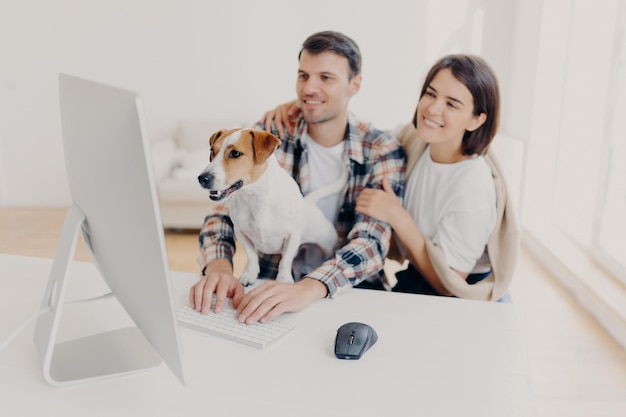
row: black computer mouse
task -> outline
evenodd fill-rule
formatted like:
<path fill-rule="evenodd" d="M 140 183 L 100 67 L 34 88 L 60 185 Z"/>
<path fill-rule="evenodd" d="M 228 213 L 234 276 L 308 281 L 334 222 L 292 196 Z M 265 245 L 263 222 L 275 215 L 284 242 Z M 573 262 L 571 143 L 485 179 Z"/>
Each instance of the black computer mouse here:
<path fill-rule="evenodd" d="M 351 322 L 341 325 L 337 331 L 335 343 L 335 356 L 340 359 L 350 359 L 357 360 L 372 346 L 377 342 L 378 336 L 373 328 L 366 324 L 355 322 Z"/>

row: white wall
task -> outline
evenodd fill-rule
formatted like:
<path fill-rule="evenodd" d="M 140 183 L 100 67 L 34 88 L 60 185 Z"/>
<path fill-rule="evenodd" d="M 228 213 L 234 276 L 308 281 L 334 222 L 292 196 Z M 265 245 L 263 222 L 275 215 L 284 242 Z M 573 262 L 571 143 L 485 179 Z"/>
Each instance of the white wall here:
<path fill-rule="evenodd" d="M 222 1 L 190 0 L 105 0 L 101 1 L 59 0 L 0 0 L 0 206 L 49 206 L 69 204 L 60 134 L 57 85 L 58 72 L 64 72 L 138 91 L 143 98 L 151 139 L 155 141 L 172 134 L 179 119 L 192 117 L 236 118 L 251 122 L 257 120 L 264 111 L 294 96 L 298 54 L 302 41 L 312 32 L 329 29 L 342 31 L 358 41 L 364 57 L 364 84 L 352 107 L 354 112 L 384 129 L 410 120 L 424 75 L 436 58 L 450 52 L 481 52 L 499 74 L 506 103 L 515 1 L 487 0 L 319 0 L 315 2 L 294 0 L 236 0 Z M 475 8 L 483 8 L 485 27 L 477 51 L 475 31 L 472 25 Z"/>

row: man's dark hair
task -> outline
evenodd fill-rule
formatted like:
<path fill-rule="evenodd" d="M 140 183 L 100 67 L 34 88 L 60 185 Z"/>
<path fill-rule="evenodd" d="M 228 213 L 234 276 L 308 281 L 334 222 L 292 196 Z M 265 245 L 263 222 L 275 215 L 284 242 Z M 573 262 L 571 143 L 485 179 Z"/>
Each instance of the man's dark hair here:
<path fill-rule="evenodd" d="M 298 56 L 299 60 L 303 50 L 315 55 L 327 51 L 333 52 L 341 56 L 345 57 L 348 61 L 351 73 L 350 78 L 360 74 L 361 72 L 361 54 L 358 46 L 354 40 L 347 36 L 341 33 L 332 31 L 322 31 L 311 35 L 304 41 L 303 46 Z"/>

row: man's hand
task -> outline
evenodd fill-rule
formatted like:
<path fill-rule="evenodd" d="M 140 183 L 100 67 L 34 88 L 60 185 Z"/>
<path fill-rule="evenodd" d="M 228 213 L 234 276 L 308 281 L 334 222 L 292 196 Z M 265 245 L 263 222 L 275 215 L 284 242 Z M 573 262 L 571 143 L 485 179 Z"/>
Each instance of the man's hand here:
<path fill-rule="evenodd" d="M 244 295 L 244 288 L 237 278 L 233 275 L 231 263 L 225 259 L 216 259 L 209 264 L 205 269 L 204 275 L 195 285 L 191 287 L 189 295 L 189 303 L 192 308 L 204 314 L 208 313 L 211 307 L 213 294 L 217 295 L 214 308 L 215 314 L 222 311 L 226 298 L 232 298 L 234 307 L 239 304 Z"/>
<path fill-rule="evenodd" d="M 308 278 L 302 280 L 293 284 L 280 283 L 275 281 L 269 281 L 252 290 L 243 297 L 240 302 L 233 299 L 233 305 L 237 308 L 239 321 L 251 324 L 258 321 L 264 323 L 272 320 L 281 314 L 287 312 L 294 312 L 301 311 L 316 300 L 323 298 L 327 295 L 327 289 L 326 285 L 316 279 Z"/>

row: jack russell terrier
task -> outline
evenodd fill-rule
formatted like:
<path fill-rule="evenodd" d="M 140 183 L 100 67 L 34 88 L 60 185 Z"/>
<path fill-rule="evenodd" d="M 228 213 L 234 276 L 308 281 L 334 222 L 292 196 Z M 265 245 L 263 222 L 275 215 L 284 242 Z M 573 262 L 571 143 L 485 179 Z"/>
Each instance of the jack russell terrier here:
<path fill-rule="evenodd" d="M 303 197 L 296 182 L 279 164 L 274 153 L 282 141 L 270 133 L 261 130 L 247 129 L 223 129 L 210 136 L 210 163 L 198 178 L 200 185 L 210 191 L 209 196 L 212 201 L 225 202 L 228 206 L 236 237 L 247 254 L 247 265 L 239 281 L 245 285 L 252 284 L 258 277 L 260 270 L 257 251 L 267 254 L 282 254 L 276 281 L 293 284 L 292 265 L 301 243 L 316 243 L 328 257 L 335 249 L 338 242 L 337 230 L 317 206 L 316 201 L 328 194 L 339 192 L 347 182 L 347 169 L 338 180 Z"/>

